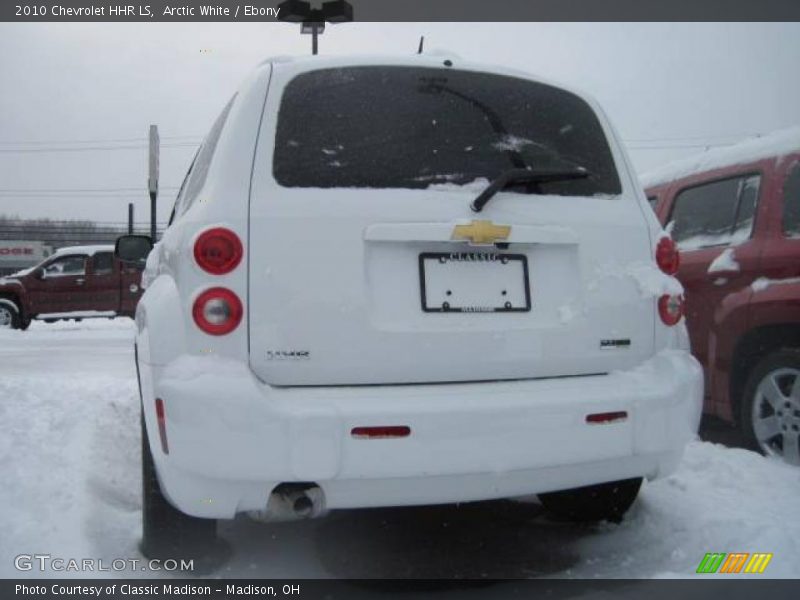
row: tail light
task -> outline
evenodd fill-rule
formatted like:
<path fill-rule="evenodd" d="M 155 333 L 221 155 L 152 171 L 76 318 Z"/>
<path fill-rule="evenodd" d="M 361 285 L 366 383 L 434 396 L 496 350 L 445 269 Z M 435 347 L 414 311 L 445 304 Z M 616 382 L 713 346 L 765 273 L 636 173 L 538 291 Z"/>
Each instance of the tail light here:
<path fill-rule="evenodd" d="M 218 287 L 209 289 L 200 294 L 194 302 L 192 310 L 194 321 L 201 330 L 211 335 L 224 335 L 229 333 L 237 327 L 242 319 L 243 311 L 242 303 L 236 294 L 225 288 Z"/>
<path fill-rule="evenodd" d="M 199 235 L 194 245 L 194 256 L 197 263 L 206 272 L 216 275 L 222 275 L 233 271 L 241 261 L 243 254 L 243 247 L 241 241 L 235 233 L 225 228 L 212 228 Z"/>
<path fill-rule="evenodd" d="M 684 304 L 683 297 L 678 295 L 662 295 L 658 301 L 658 309 L 659 315 L 663 323 L 668 326 L 675 326 L 680 320 L 684 313 Z"/>
<path fill-rule="evenodd" d="M 658 242 L 655 253 L 656 262 L 661 271 L 668 275 L 675 275 L 678 271 L 680 264 L 680 256 L 679 251 L 674 241 L 668 237 L 662 237 Z"/>

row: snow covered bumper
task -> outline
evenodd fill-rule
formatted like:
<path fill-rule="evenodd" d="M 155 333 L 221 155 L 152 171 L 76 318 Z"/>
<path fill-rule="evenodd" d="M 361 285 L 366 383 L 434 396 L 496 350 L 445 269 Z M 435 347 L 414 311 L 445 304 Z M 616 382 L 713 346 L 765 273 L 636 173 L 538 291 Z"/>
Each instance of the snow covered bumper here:
<path fill-rule="evenodd" d="M 139 364 L 149 439 L 164 493 L 182 511 L 197 516 L 224 518 L 244 511 L 263 510 L 274 487 L 283 482 L 312 482 L 322 489 L 326 509 L 459 502 L 538 493 L 639 476 L 653 478 L 672 472 L 680 460 L 685 444 L 696 436 L 702 402 L 702 374 L 700 366 L 686 351 L 666 350 L 633 370 L 604 375 L 488 383 L 343 387 L 275 388 L 259 382 L 245 364 L 213 357 L 182 357 L 162 368 Z M 409 436 L 392 439 L 365 439 L 351 435 L 354 427 L 403 426 L 410 428 Z M 162 399 L 168 454 L 162 449 L 154 399 Z M 595 424 L 587 417 L 603 413 L 620 413 L 619 418 Z"/>

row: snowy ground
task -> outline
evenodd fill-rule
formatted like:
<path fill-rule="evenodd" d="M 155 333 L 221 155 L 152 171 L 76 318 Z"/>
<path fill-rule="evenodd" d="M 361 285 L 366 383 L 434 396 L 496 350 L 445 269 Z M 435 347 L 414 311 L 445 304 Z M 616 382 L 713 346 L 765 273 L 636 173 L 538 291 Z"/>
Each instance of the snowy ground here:
<path fill-rule="evenodd" d="M 455 506 L 347 511 L 313 522 L 264 525 L 243 518 L 221 525 L 220 532 L 233 551 L 230 560 L 211 575 L 226 577 L 376 577 L 493 578 L 547 576 L 568 577 L 691 577 L 705 552 L 774 552 L 766 574 L 772 577 L 800 577 L 800 469 L 789 468 L 747 451 L 697 441 L 689 447 L 682 467 L 675 475 L 646 485 L 628 518 L 620 525 L 577 526 L 549 520 L 535 503 L 492 502 Z M 26 576 L 13 568 L 15 555 L 40 553 L 65 558 L 140 558 L 137 549 L 140 523 L 138 402 L 132 353 L 132 321 L 103 319 L 79 323 L 33 324 L 28 332 L 4 331 L 0 333 L 0 568 L 1 577 Z"/>

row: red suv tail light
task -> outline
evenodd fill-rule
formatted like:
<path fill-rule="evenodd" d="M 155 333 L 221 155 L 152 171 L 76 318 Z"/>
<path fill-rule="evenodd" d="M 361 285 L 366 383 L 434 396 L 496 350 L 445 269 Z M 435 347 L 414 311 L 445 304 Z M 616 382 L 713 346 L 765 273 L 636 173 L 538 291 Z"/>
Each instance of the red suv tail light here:
<path fill-rule="evenodd" d="M 192 310 L 194 321 L 201 330 L 211 335 L 224 335 L 229 333 L 237 327 L 242 319 L 243 311 L 242 304 L 237 295 L 228 289 L 218 287 L 206 290 L 199 295 L 194 302 Z"/>
<path fill-rule="evenodd" d="M 680 256 L 679 251 L 674 241 L 668 237 L 662 237 L 659 241 L 656 248 L 655 256 L 658 267 L 667 275 L 675 275 L 678 271 L 680 264 Z"/>
<path fill-rule="evenodd" d="M 194 245 L 194 256 L 197 263 L 206 272 L 216 275 L 226 274 L 234 270 L 241 261 L 243 254 L 243 249 L 241 241 L 235 233 L 225 228 L 212 228 L 199 235 Z"/>
<path fill-rule="evenodd" d="M 658 301 L 658 309 L 659 315 L 663 323 L 668 326 L 673 326 L 677 324 L 683 316 L 684 310 L 684 304 L 683 297 L 678 295 L 662 295 Z"/>

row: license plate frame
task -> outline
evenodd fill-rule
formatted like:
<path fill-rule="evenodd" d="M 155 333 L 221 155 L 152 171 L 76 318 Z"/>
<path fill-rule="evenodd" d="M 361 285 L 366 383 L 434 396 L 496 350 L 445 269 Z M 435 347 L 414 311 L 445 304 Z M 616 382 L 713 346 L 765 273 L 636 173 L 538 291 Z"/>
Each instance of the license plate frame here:
<path fill-rule="evenodd" d="M 519 313 L 530 312 L 532 305 L 528 261 L 527 256 L 523 254 L 499 252 L 424 252 L 419 254 L 420 299 L 422 311 L 428 313 L 454 313 L 458 314 L 469 313 Z M 511 263 L 519 263 L 522 270 L 522 280 L 524 296 L 524 305 L 515 305 L 511 303 L 505 303 L 501 306 L 496 305 L 478 306 L 453 306 L 446 302 L 435 305 L 428 305 L 428 287 L 426 283 L 426 264 L 428 260 L 445 261 L 441 264 L 451 261 L 455 262 L 487 265 L 488 264 L 499 263 L 505 266 Z"/>

